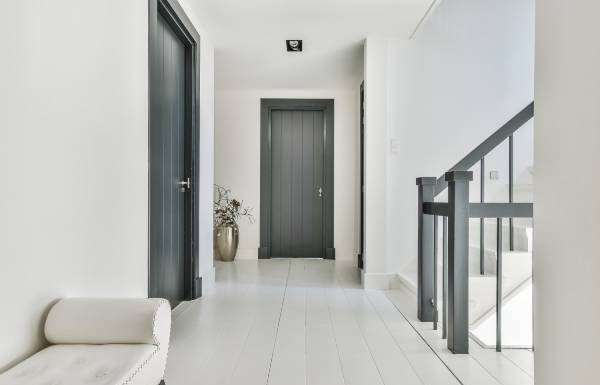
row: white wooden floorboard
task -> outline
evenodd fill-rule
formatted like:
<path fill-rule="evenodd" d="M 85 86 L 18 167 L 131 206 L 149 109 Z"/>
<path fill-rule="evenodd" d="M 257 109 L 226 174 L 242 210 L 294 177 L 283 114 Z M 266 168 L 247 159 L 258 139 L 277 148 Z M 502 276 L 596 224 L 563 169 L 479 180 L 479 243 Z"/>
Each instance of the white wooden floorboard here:
<path fill-rule="evenodd" d="M 454 385 L 458 384 L 497 385 L 532 384 L 533 369 L 530 352 L 505 351 L 501 354 L 474 348 L 470 356 L 456 356 L 449 353 L 439 335 L 431 330 L 430 324 L 420 324 L 413 318 L 416 306 L 409 294 L 399 291 L 365 291 L 360 288 L 360 276 L 355 266 L 347 263 L 319 260 L 278 260 L 218 263 L 216 289 L 201 299 L 188 303 L 178 311 L 173 326 L 166 378 L 167 385 L 429 385 Z M 461 379 L 459 383 L 448 367 Z"/>
<path fill-rule="evenodd" d="M 356 320 L 348 304 L 342 289 L 340 288 L 333 288 L 328 291 L 329 306 L 333 327 L 335 337 L 338 348 L 345 384 L 352 385 L 383 385 L 378 369 L 373 359 Z"/>
<path fill-rule="evenodd" d="M 204 376 L 204 381 L 210 382 L 210 379 L 219 375 L 218 367 L 210 365 L 217 360 L 219 356 L 227 352 L 223 348 L 232 349 L 235 342 L 235 337 L 243 336 L 245 330 L 239 331 L 241 325 L 245 322 L 249 322 L 249 318 L 234 308 L 226 309 L 219 305 L 220 301 L 216 297 L 214 301 L 208 302 L 198 301 L 183 315 L 174 321 L 171 339 L 171 348 L 169 352 L 169 369 L 167 376 L 171 383 L 190 384 L 194 383 L 188 376 L 192 364 L 194 376 Z M 236 333 L 230 336 L 229 329 L 237 329 Z M 239 298 L 243 301 L 251 298 Z"/>
<path fill-rule="evenodd" d="M 485 349 L 481 347 L 476 343 L 472 343 L 470 346 L 470 354 L 493 376 L 501 383 L 505 385 L 533 385 L 533 378 L 517 365 L 503 354 L 499 353 L 492 349 Z"/>
<path fill-rule="evenodd" d="M 307 384 L 316 385 L 343 385 L 344 381 L 338 348 L 334 333 L 332 321 L 330 316 L 327 293 L 327 287 L 331 285 L 331 277 L 334 272 L 332 268 L 324 269 L 310 260 L 306 265 L 305 275 L 306 281 L 311 282 L 311 286 L 307 288 L 306 297 L 306 358 Z"/>
<path fill-rule="evenodd" d="M 502 354 L 517 365 L 531 377 L 534 378 L 534 355 L 532 350 L 524 349 L 504 349 Z"/>
<path fill-rule="evenodd" d="M 410 385 L 424 384 L 414 370 L 406 356 L 391 336 L 391 334 L 367 298 L 364 291 L 359 289 L 346 289 L 345 293 L 349 303 L 350 307 L 354 313 L 362 333 L 385 384 L 393 384 L 400 383 Z"/>
<path fill-rule="evenodd" d="M 506 356 L 491 349 L 483 349 L 478 344 L 471 340 L 469 349 L 470 355 L 454 355 L 447 349 L 446 340 L 441 339 L 441 323 L 440 330 L 434 331 L 431 323 L 421 323 L 416 317 L 416 297 L 407 289 L 395 289 L 387 292 L 387 296 L 398 308 L 414 327 L 418 330 L 420 334 L 435 351 L 440 358 L 464 384 L 475 385 L 483 384 L 522 385 L 533 385 L 533 377 Z"/>
<path fill-rule="evenodd" d="M 268 379 L 268 385 L 306 385 L 306 288 L 302 286 L 302 279 L 304 271 L 304 260 L 292 260 L 290 264 L 290 270 L 277 329 L 276 338 Z"/>
<path fill-rule="evenodd" d="M 278 291 L 268 286 L 256 292 L 256 297 L 254 301 L 256 309 L 247 309 L 247 312 L 254 312 L 254 320 L 242 352 L 240 355 L 232 376 L 231 383 L 236 383 L 252 385 L 264 385 L 268 376 L 275 345 L 275 341 L 285 287 Z"/>
<path fill-rule="evenodd" d="M 406 357 L 410 365 L 423 383 L 428 385 L 449 384 L 460 384 L 444 364 L 418 335 L 406 319 L 398 311 L 381 291 L 367 291 L 366 295 L 369 301 L 377 312 L 378 315 L 391 335 L 395 344 L 400 348 Z"/>

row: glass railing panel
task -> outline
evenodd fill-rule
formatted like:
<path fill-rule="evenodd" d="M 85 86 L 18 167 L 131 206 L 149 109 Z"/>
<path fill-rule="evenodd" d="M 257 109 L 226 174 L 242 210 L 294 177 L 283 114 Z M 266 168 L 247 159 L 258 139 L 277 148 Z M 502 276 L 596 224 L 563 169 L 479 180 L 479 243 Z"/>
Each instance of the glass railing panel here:
<path fill-rule="evenodd" d="M 436 202 L 440 202 L 447 203 L 448 201 L 448 188 L 446 188 L 439 194 L 435 197 L 434 201 Z"/>
<path fill-rule="evenodd" d="M 508 140 L 505 140 L 485 157 L 485 177 L 484 181 L 485 189 L 485 202 L 497 202 L 504 203 L 508 202 L 509 194 L 509 149 Z"/>
<path fill-rule="evenodd" d="M 470 183 L 469 188 L 470 202 L 480 202 L 481 195 L 480 191 L 481 183 L 481 162 L 477 162 L 469 171 L 473 172 L 473 181 Z"/>
<path fill-rule="evenodd" d="M 514 202 L 533 202 L 534 151 L 534 123 L 532 119 L 513 134 L 513 164 L 514 174 L 513 178 L 514 188 Z"/>
<path fill-rule="evenodd" d="M 514 171 L 514 177 L 513 198 L 514 202 L 534 202 L 534 120 L 532 119 L 526 124 L 513 134 L 513 147 L 514 159 L 513 163 Z M 526 251 L 531 252 L 533 219 L 529 218 L 524 219 L 518 218 L 513 219 L 514 247 L 515 251 Z"/>
<path fill-rule="evenodd" d="M 478 275 L 480 274 L 480 238 L 481 228 L 479 219 L 469 219 L 469 272 L 471 276 Z M 473 180 L 470 184 L 469 197 L 470 195 L 470 202 L 477 203 L 481 201 L 481 162 L 477 162 L 469 171 L 473 171 Z"/>

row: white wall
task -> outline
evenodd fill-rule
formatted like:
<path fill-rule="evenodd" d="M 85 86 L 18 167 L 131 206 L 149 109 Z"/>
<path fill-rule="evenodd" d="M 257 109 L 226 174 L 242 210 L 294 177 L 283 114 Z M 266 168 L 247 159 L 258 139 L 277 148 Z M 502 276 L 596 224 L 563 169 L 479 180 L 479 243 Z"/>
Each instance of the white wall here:
<path fill-rule="evenodd" d="M 199 20 L 197 10 L 192 6 L 196 3 L 185 0 L 179 0 L 182 7 L 194 25 L 201 38 L 200 51 L 201 58 L 200 63 L 200 142 L 199 146 L 200 160 L 199 174 L 200 182 L 198 187 L 200 196 L 199 201 L 199 274 L 203 279 L 203 289 L 208 292 L 214 287 L 215 273 L 213 251 L 213 196 L 214 174 L 214 133 L 215 111 L 215 86 L 214 47 L 210 37 Z"/>
<path fill-rule="evenodd" d="M 536 122 L 535 153 L 536 161 L 534 218 L 535 224 L 534 251 L 534 328 L 536 385 L 598 384 L 598 364 L 600 360 L 600 308 L 598 298 L 600 294 L 600 181 L 597 176 L 600 159 L 600 48 L 597 41 L 600 31 L 597 16 L 600 12 L 600 3 L 582 0 L 550 0 L 538 2 L 536 13 Z"/>
<path fill-rule="evenodd" d="M 200 144 L 199 148 L 200 158 L 200 173 L 199 228 L 199 275 L 203 277 L 203 289 L 210 290 L 214 285 L 215 275 L 213 249 L 213 206 L 214 164 L 214 122 L 215 118 L 214 87 L 214 49 L 209 39 L 205 38 L 206 34 L 200 30 L 202 42 L 201 46 L 200 107 Z"/>
<path fill-rule="evenodd" d="M 362 278 L 364 287 L 385 287 L 389 281 L 386 253 L 386 244 L 388 223 L 386 219 L 387 187 L 387 177 L 388 167 L 387 156 L 389 116 L 388 109 L 387 81 L 393 71 L 398 69 L 388 66 L 388 43 L 386 39 L 369 38 L 365 41 L 364 56 L 365 123 L 365 142 L 364 146 L 365 166 L 365 241 L 364 266 Z"/>
<path fill-rule="evenodd" d="M 254 209 L 255 223 L 250 224 L 243 220 L 240 227 L 240 241 L 238 259 L 256 259 L 260 238 L 260 98 L 317 98 L 334 99 L 335 116 L 334 141 L 334 201 L 334 242 L 337 260 L 356 260 L 358 237 L 358 156 L 359 82 L 356 82 L 355 90 L 218 90 L 216 92 L 215 151 L 215 183 L 229 187 L 236 196 Z"/>
<path fill-rule="evenodd" d="M 415 178 L 421 176 L 438 176 L 468 153 L 533 99 L 534 0 L 509 0 L 500 2 L 492 0 L 455 0 L 441 2 L 412 40 L 395 40 L 373 37 L 367 39 L 365 81 L 367 92 L 367 137 L 376 136 L 374 148 L 367 148 L 367 172 L 386 167 L 385 182 L 381 179 L 374 195 L 367 193 L 367 207 L 384 204 L 386 221 L 381 222 L 382 208 L 377 209 L 375 214 L 367 212 L 367 218 L 376 214 L 374 221 L 367 220 L 368 233 L 384 231 L 375 244 L 375 253 L 370 250 L 374 243 L 367 238 L 367 274 L 391 274 L 404 269 L 417 258 L 416 212 L 417 194 Z M 384 94 L 386 99 L 373 101 L 373 97 L 381 98 Z M 373 71 L 368 68 L 374 65 L 379 68 Z M 369 226 L 369 222 L 376 224 L 376 228 Z M 380 189 L 385 184 L 385 195 Z M 396 149 L 392 152 L 392 141 Z"/>
<path fill-rule="evenodd" d="M 43 344 L 42 325 L 45 313 L 56 299 L 69 296 L 142 297 L 147 295 L 148 96 L 147 1 L 94 1 L 65 0 L 58 2 L 27 0 L 4 1 L 0 21 L 0 49 L 3 53 L 0 70 L 0 216 L 0 371 L 37 350 Z M 206 100 L 203 135 L 209 145 L 211 138 L 210 100 Z M 206 150 L 203 174 L 212 182 L 210 152 Z M 212 253 L 212 240 L 205 245 L 204 254 Z M 204 227 L 203 240 L 212 227 Z M 210 73 L 204 86 L 210 88 Z M 211 215 L 205 206 L 203 214 Z"/>

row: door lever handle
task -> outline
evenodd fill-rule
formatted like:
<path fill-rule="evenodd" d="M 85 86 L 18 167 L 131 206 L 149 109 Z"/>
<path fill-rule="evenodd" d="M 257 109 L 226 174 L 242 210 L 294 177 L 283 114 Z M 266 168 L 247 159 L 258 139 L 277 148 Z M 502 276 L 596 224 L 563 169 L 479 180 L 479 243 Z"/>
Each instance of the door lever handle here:
<path fill-rule="evenodd" d="M 191 188 L 191 182 L 189 177 L 182 181 L 178 181 L 177 184 L 179 185 L 182 192 L 186 190 Z"/>
<path fill-rule="evenodd" d="M 319 199 L 320 198 L 323 196 L 323 191 L 322 187 L 319 187 L 317 191 Z"/>

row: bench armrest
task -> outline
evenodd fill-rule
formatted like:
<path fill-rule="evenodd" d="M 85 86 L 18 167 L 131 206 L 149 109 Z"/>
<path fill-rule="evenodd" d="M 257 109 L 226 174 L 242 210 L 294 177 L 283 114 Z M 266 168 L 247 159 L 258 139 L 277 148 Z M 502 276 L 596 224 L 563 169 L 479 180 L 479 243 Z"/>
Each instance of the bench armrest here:
<path fill-rule="evenodd" d="M 171 311 L 168 301 L 161 299 L 111 299 L 89 298 L 71 298 L 61 300 L 51 308 L 45 324 L 45 337 L 52 344 L 150 344 L 168 347 L 171 322 Z"/>

